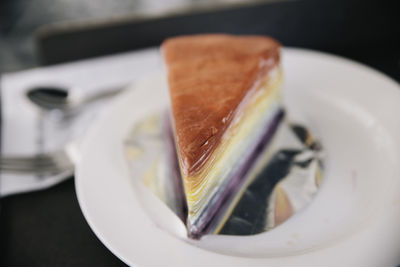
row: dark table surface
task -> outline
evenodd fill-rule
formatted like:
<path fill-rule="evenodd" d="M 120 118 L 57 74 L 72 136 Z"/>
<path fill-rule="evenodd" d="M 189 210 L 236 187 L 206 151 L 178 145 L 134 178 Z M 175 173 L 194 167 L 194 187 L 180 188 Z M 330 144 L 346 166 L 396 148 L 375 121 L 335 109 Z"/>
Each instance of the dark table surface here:
<path fill-rule="evenodd" d="M 226 9 L 199 11 L 167 17 L 139 20 L 135 17 L 126 18 L 108 23 L 93 24 L 89 27 L 76 27 L 66 30 L 61 27 L 51 27 L 35 36 L 39 57 L 28 49 L 23 56 L 13 58 L 12 68 L 8 68 L 4 60 L 0 62 L 1 70 L 14 70 L 35 66 L 40 62 L 46 65 L 157 45 L 166 37 L 179 34 L 206 32 L 222 32 L 250 34 L 268 34 L 280 40 L 284 45 L 302 47 L 324 51 L 347 57 L 366 64 L 383 72 L 400 82 L 400 30 L 399 1 L 286 1 L 264 4 L 260 4 Z M 79 207 L 75 193 L 74 180 L 70 179 L 48 190 L 6 197 L 1 200 L 0 223 L 0 266 L 120 266 L 125 265 L 105 248 L 93 233 L 86 222 Z M 10 53 L 19 54 L 11 48 L 16 40 L 8 36 L 15 18 L 9 14 L 13 12 L 18 15 L 17 1 L 13 2 L 3 1 L 0 5 L 0 43 L 6 43 Z M 36 11 L 37 20 L 40 20 L 40 12 Z M 112 38 L 113 42 L 108 42 Z"/>

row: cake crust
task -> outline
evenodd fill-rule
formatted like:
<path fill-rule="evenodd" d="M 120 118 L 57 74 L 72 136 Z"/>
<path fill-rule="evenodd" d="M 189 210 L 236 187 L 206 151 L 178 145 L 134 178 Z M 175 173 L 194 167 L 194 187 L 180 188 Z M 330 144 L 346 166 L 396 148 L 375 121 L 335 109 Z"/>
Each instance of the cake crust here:
<path fill-rule="evenodd" d="M 273 39 L 262 36 L 235 36 L 220 34 L 208 34 L 171 38 L 166 40 L 162 45 L 162 49 L 167 67 L 173 118 L 179 159 L 183 174 L 187 177 L 194 176 L 207 161 L 220 142 L 223 135 L 232 121 L 239 105 L 249 91 L 258 85 L 263 77 L 279 63 L 279 52 L 280 44 Z"/>

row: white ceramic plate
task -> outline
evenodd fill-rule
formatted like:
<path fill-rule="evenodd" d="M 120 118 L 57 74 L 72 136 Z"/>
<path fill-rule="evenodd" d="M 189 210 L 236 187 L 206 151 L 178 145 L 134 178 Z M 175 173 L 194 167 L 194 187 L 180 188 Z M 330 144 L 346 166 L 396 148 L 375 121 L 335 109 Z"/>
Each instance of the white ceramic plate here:
<path fill-rule="evenodd" d="M 304 266 L 393 266 L 400 263 L 400 195 L 398 191 L 400 187 L 400 91 L 397 83 L 372 69 L 345 59 L 321 53 L 297 49 L 283 49 L 283 65 L 285 76 L 284 95 L 290 116 L 305 123 L 319 136 L 326 150 L 326 168 L 324 181 L 318 194 L 309 206 L 275 229 L 259 235 L 243 237 L 227 236 L 208 236 L 199 241 L 188 240 L 183 225 L 168 208 L 149 192 L 140 182 L 141 178 L 131 176 L 124 158 L 123 142 L 134 123 L 144 115 L 162 110 L 167 106 L 168 98 L 164 75 L 157 70 L 153 78 L 138 84 L 114 102 L 106 114 L 95 123 L 84 141 L 81 161 L 76 170 L 76 184 L 79 203 L 89 224 L 98 237 L 112 252 L 129 265 L 140 266 Z"/>

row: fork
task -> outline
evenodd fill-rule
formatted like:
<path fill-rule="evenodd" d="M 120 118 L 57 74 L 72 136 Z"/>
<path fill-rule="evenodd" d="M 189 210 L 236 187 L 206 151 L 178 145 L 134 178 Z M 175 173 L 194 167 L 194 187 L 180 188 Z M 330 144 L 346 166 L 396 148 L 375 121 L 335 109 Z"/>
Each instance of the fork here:
<path fill-rule="evenodd" d="M 47 153 L 39 154 L 29 157 L 18 156 L 14 157 L 0 157 L 0 170 L 3 172 L 26 173 L 44 174 L 48 174 L 59 173 L 69 170 L 71 171 L 74 170 L 74 165 L 72 160 L 65 149 L 57 150 L 56 151 Z"/>

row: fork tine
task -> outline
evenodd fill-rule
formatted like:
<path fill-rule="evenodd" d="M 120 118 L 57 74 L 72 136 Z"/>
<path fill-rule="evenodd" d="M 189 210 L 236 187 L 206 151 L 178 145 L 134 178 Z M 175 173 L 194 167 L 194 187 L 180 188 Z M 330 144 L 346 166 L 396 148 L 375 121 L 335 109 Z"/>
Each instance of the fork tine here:
<path fill-rule="evenodd" d="M 41 154 L 36 156 L 30 157 L 6 157 L 0 158 L 0 171 L 17 172 L 35 173 L 50 172 L 58 172 L 69 169 L 73 169 L 73 164 L 64 150 L 60 150 L 52 153 Z"/>
<path fill-rule="evenodd" d="M 39 166 L 45 167 L 45 166 L 57 164 L 54 160 L 39 160 L 41 161 L 35 160 L 19 160 L 1 159 L 0 161 L 0 165 L 8 165 L 27 166 L 34 166 L 41 167 Z"/>
<path fill-rule="evenodd" d="M 0 164 L 0 170 L 2 171 L 6 171 L 10 172 L 14 171 L 19 172 L 35 172 L 33 173 L 40 172 L 46 172 L 62 170 L 69 169 L 73 169 L 73 165 L 69 165 L 65 164 L 61 165 L 60 164 L 56 164 L 44 166 L 40 166 L 30 165 L 32 166 L 27 165 L 9 164 Z"/>
<path fill-rule="evenodd" d="M 3 166 L 13 166 L 23 168 L 46 168 L 54 166 L 68 166 L 72 165 L 72 163 L 65 161 L 44 161 L 40 162 L 32 161 L 31 162 L 27 161 L 6 161 L 0 160 L 0 167 Z"/>
<path fill-rule="evenodd" d="M 55 154 L 54 156 L 46 155 L 36 155 L 38 156 L 26 157 L 2 157 L 0 160 L 0 161 L 7 162 L 46 162 L 53 161 Z"/>
<path fill-rule="evenodd" d="M 0 168 L 4 168 L 8 167 L 9 168 L 23 168 L 28 169 L 47 168 L 51 168 L 52 166 L 63 165 L 67 165 L 67 164 L 62 162 L 48 161 L 20 161 L 0 160 Z"/>
<path fill-rule="evenodd" d="M 47 168 L 24 168 L 12 166 L 1 166 L 1 171 L 4 172 L 23 173 L 41 173 L 45 174 L 50 173 L 58 173 L 63 172 L 69 170 L 73 170 L 73 166 L 69 166 L 69 167 L 66 166 L 62 167 L 58 167 L 54 166 Z"/>

